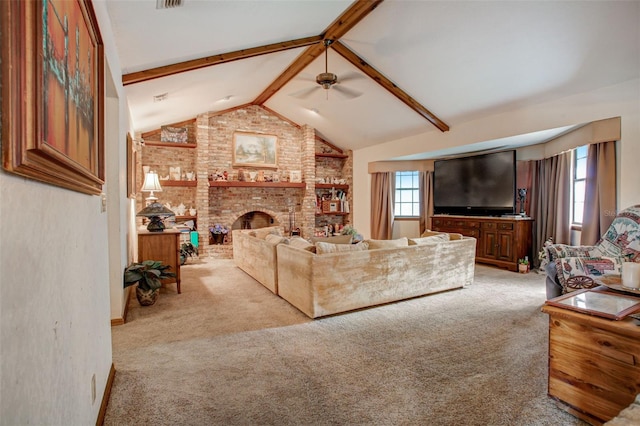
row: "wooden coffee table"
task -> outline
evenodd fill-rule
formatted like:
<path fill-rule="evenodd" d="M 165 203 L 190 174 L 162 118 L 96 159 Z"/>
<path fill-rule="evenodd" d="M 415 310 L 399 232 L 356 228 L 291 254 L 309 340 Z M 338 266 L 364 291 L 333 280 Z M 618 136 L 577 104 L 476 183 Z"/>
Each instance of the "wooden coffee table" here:
<path fill-rule="evenodd" d="M 613 418 L 623 409 L 633 402 L 637 394 L 640 394 L 640 326 L 640 322 L 629 317 L 617 321 L 586 314 L 562 308 L 545 305 L 541 310 L 549 315 L 549 348 L 548 395 L 555 399 L 561 408 L 593 425 L 599 425 Z"/>

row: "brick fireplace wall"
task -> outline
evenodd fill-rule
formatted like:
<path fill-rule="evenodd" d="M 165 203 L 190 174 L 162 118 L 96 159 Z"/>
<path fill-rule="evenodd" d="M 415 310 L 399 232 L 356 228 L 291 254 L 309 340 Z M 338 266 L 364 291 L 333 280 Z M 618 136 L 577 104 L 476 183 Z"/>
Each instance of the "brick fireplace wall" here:
<path fill-rule="evenodd" d="M 315 157 L 322 144 L 316 140 L 315 130 L 308 126 L 298 126 L 258 106 L 247 106 L 220 113 L 205 113 L 198 116 L 189 126 L 189 134 L 197 146 L 192 149 L 161 147 L 142 147 L 141 165 L 149 165 L 162 176 L 168 171 L 170 166 L 180 166 L 185 170 L 194 170 L 198 181 L 193 188 L 164 187 L 158 198 L 165 205 L 168 201 L 172 207 L 182 203 L 188 208 L 192 206 L 197 209 L 197 224 L 199 235 L 200 257 L 232 258 L 231 232 L 223 245 L 209 245 L 209 226 L 221 224 L 230 228 L 242 214 L 254 211 L 264 212 L 273 218 L 275 225 L 281 225 L 288 231 L 291 217 L 295 216 L 295 228 L 299 228 L 303 237 L 311 237 L 316 227 L 316 196 L 315 189 L 316 177 L 323 178 L 334 176 L 347 179 L 348 184 L 352 183 L 352 157 L 337 162 Z M 229 176 L 236 176 L 239 168 L 233 166 L 233 136 L 236 131 L 273 135 L 277 137 L 277 169 L 242 167 L 246 171 L 263 171 L 267 177 L 277 172 L 281 177 L 288 177 L 290 171 L 301 171 L 305 188 L 221 187 L 209 186 L 209 177 L 226 171 Z M 349 221 L 350 216 L 345 218 L 329 217 L 329 221 Z M 143 197 L 138 196 L 139 206 L 144 202 Z"/>

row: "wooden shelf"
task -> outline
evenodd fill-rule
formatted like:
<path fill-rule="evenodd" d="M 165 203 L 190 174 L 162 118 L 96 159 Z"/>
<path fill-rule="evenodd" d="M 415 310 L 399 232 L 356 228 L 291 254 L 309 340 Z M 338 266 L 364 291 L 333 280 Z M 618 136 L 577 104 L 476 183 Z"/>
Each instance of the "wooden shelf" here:
<path fill-rule="evenodd" d="M 197 180 L 160 180 L 160 183 L 161 187 L 196 187 L 197 185 Z"/>
<path fill-rule="evenodd" d="M 209 184 L 210 187 L 250 187 L 273 188 L 306 188 L 306 183 L 302 182 L 301 183 L 287 182 L 256 182 L 234 181 L 211 181 L 210 179 Z"/>
<path fill-rule="evenodd" d="M 348 155 L 344 154 L 334 153 L 315 153 L 316 158 L 317 157 L 330 158 L 335 158 L 344 159 L 348 158 Z"/>
<path fill-rule="evenodd" d="M 149 141 L 145 141 L 143 146 L 164 147 L 187 148 L 196 148 L 198 144 L 194 143 L 177 143 L 169 142 Z"/>
<path fill-rule="evenodd" d="M 197 216 L 192 216 L 186 215 L 184 216 L 175 216 L 175 220 L 178 221 L 184 221 L 193 220 L 197 220 Z"/>
<path fill-rule="evenodd" d="M 333 189 L 331 188 L 339 189 L 343 189 L 347 190 L 349 189 L 349 185 L 345 184 L 318 184 L 318 182 L 315 186 L 316 189 Z"/>
<path fill-rule="evenodd" d="M 316 213 L 316 216 L 335 215 L 338 216 L 346 216 L 350 213 L 342 212 L 325 212 L 323 213 Z"/>

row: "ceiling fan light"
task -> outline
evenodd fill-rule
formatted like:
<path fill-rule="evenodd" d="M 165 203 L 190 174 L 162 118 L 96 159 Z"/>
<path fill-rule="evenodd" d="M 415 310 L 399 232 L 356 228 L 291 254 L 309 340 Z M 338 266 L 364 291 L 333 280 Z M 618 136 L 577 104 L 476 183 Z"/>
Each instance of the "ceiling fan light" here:
<path fill-rule="evenodd" d="M 337 83 L 337 75 L 333 73 L 324 72 L 326 73 L 324 73 L 319 74 L 316 78 L 316 82 L 320 85 L 325 89 L 329 89 L 333 84 Z"/>

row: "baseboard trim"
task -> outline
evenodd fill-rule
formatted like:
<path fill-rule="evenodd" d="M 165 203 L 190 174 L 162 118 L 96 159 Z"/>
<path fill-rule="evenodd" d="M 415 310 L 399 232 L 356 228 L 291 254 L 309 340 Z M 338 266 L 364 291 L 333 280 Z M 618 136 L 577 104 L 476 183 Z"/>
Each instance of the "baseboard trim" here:
<path fill-rule="evenodd" d="M 102 399 L 101 404 L 96 423 L 96 426 L 103 426 L 107 408 L 113 384 L 115 377 L 116 372 L 113 362 L 110 369 L 109 374 L 104 393 Z"/>
<path fill-rule="evenodd" d="M 125 302 L 124 307 L 123 314 L 121 318 L 115 318 L 111 319 L 111 326 L 117 326 L 125 324 L 128 313 L 129 306 L 129 302 L 131 298 L 131 285 L 124 290 L 125 294 L 124 298 Z"/>

